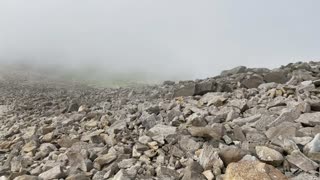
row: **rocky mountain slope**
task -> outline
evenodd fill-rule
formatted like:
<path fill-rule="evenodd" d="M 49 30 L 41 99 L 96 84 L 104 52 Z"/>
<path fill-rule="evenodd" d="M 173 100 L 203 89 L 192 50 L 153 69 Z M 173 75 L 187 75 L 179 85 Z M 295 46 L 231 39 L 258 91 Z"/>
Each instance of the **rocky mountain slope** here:
<path fill-rule="evenodd" d="M 103 179 L 126 180 L 132 179 L 187 180 L 223 179 L 228 180 L 286 180 L 319 180 L 320 146 L 320 62 L 310 62 L 308 63 L 294 63 L 275 69 L 237 67 L 223 72 L 219 76 L 202 80 L 177 82 L 167 81 L 160 85 L 113 89 L 105 88 L 96 88 L 75 83 L 54 80 L 33 75 L 27 76 L 22 73 L 0 73 L 0 180 L 14 179 L 18 180 L 65 179 L 70 180 Z"/>

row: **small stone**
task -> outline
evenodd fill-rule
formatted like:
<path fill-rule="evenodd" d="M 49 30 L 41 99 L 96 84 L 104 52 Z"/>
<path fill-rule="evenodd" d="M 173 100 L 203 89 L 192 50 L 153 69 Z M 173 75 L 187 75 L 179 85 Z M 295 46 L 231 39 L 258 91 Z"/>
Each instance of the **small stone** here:
<path fill-rule="evenodd" d="M 207 170 L 202 173 L 206 178 L 208 180 L 214 180 L 215 177 L 211 170 Z"/>

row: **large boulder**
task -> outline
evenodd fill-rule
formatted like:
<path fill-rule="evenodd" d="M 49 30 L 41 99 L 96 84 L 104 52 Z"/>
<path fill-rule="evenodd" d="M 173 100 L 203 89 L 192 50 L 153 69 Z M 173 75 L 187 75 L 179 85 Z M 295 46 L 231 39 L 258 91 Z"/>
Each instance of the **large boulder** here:
<path fill-rule="evenodd" d="M 270 165 L 263 163 L 259 161 L 251 161 L 243 160 L 236 163 L 232 163 L 228 165 L 225 175 L 224 180 L 276 180 L 288 180 L 288 178 L 277 169 Z"/>

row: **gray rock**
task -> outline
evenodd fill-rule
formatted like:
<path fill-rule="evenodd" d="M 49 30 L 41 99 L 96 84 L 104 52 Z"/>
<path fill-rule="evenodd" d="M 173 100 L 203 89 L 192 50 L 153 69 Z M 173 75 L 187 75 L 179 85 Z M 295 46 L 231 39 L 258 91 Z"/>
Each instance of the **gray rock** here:
<path fill-rule="evenodd" d="M 127 173 L 125 170 L 122 169 L 119 171 L 118 172 L 113 178 L 113 180 L 131 180 L 132 179 Z"/>
<path fill-rule="evenodd" d="M 288 162 L 296 166 L 302 170 L 308 172 L 309 172 L 313 171 L 317 169 L 319 165 L 313 161 L 311 160 L 298 150 L 293 150 L 290 155 L 288 155 L 286 159 L 288 160 Z"/>
<path fill-rule="evenodd" d="M 117 155 L 113 153 L 107 153 L 109 154 L 105 154 L 96 158 L 94 161 L 94 167 L 100 170 L 103 166 L 108 164 L 114 161 L 115 159 L 116 161 Z"/>
<path fill-rule="evenodd" d="M 196 91 L 196 87 L 195 83 L 189 83 L 191 84 L 187 84 L 174 90 L 174 92 L 173 97 L 188 96 L 192 96 L 194 95 Z"/>
<path fill-rule="evenodd" d="M 224 134 L 224 130 L 222 126 L 218 125 L 214 127 L 192 127 L 188 128 L 189 133 L 193 136 L 198 137 L 205 137 L 212 138 L 216 140 L 217 140 L 221 139 Z"/>
<path fill-rule="evenodd" d="M 164 167 L 158 167 L 156 170 L 157 177 L 161 179 L 172 180 L 178 180 L 179 178 L 179 173 L 174 170 Z"/>
<path fill-rule="evenodd" d="M 183 175 L 182 180 L 196 180 L 194 179 L 201 180 L 206 180 L 206 178 L 202 175 L 203 169 L 200 164 L 192 160 L 187 166 L 184 171 Z"/>
<path fill-rule="evenodd" d="M 228 70 L 226 70 L 222 71 L 221 74 L 222 76 L 231 75 L 242 73 L 245 73 L 247 71 L 247 67 L 243 66 L 239 66 L 232 69 Z"/>
<path fill-rule="evenodd" d="M 40 180 L 37 176 L 25 175 L 20 175 L 22 176 L 15 177 L 14 180 Z"/>
<path fill-rule="evenodd" d="M 176 134 L 176 129 L 178 128 L 171 126 L 166 125 L 158 124 L 156 125 L 149 130 L 150 137 L 156 141 L 158 141 L 160 143 L 164 144 L 164 140 L 167 136 L 171 135 Z"/>
<path fill-rule="evenodd" d="M 282 84 L 286 83 L 289 79 L 284 71 L 273 71 L 269 73 L 268 73 L 263 77 L 265 82 L 269 83 L 273 82 Z"/>
<path fill-rule="evenodd" d="M 203 168 L 204 170 L 215 169 L 217 168 L 220 169 L 224 167 L 223 161 L 220 158 L 218 153 L 212 146 L 205 144 L 204 145 L 203 149 L 201 152 L 199 159 L 199 163 Z"/>
<path fill-rule="evenodd" d="M 258 86 L 264 83 L 263 78 L 259 76 L 255 75 L 251 76 L 248 78 L 241 81 L 241 84 L 245 87 L 249 89 L 252 88 L 258 88 Z"/>
<path fill-rule="evenodd" d="M 284 159 L 283 155 L 279 152 L 275 150 L 265 146 L 256 146 L 256 153 L 259 159 L 264 162 L 272 165 L 276 167 L 281 165 Z"/>
<path fill-rule="evenodd" d="M 223 162 L 225 166 L 233 162 L 237 162 L 241 160 L 248 152 L 245 151 L 239 148 L 235 147 L 227 147 L 222 149 L 221 149 L 219 153 L 219 156 Z"/>
<path fill-rule="evenodd" d="M 45 180 L 55 179 L 64 178 L 66 175 L 63 171 L 61 166 L 56 166 L 40 174 L 39 177 Z"/>
<path fill-rule="evenodd" d="M 313 126 L 320 125 L 320 112 L 316 112 L 314 113 L 309 113 L 301 114 L 299 118 L 294 121 L 297 122 L 298 122 L 304 125 Z"/>

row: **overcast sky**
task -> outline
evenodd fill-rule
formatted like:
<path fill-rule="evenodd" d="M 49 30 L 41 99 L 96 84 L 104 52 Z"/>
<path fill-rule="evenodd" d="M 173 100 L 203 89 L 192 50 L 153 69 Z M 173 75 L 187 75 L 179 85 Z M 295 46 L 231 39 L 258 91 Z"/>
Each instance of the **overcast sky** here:
<path fill-rule="evenodd" d="M 180 77 L 184 79 L 193 78 L 201 78 L 218 74 L 222 70 L 239 65 L 244 65 L 254 67 L 275 67 L 295 61 L 319 60 L 320 54 L 320 21 L 319 0 L 209 0 L 66 0 L 0 0 L 0 61 L 14 62 L 14 60 L 34 62 L 40 62 L 48 64 L 63 64 L 67 67 L 76 67 L 90 65 L 101 67 L 118 72 L 134 71 L 159 73 L 163 78 Z"/>

